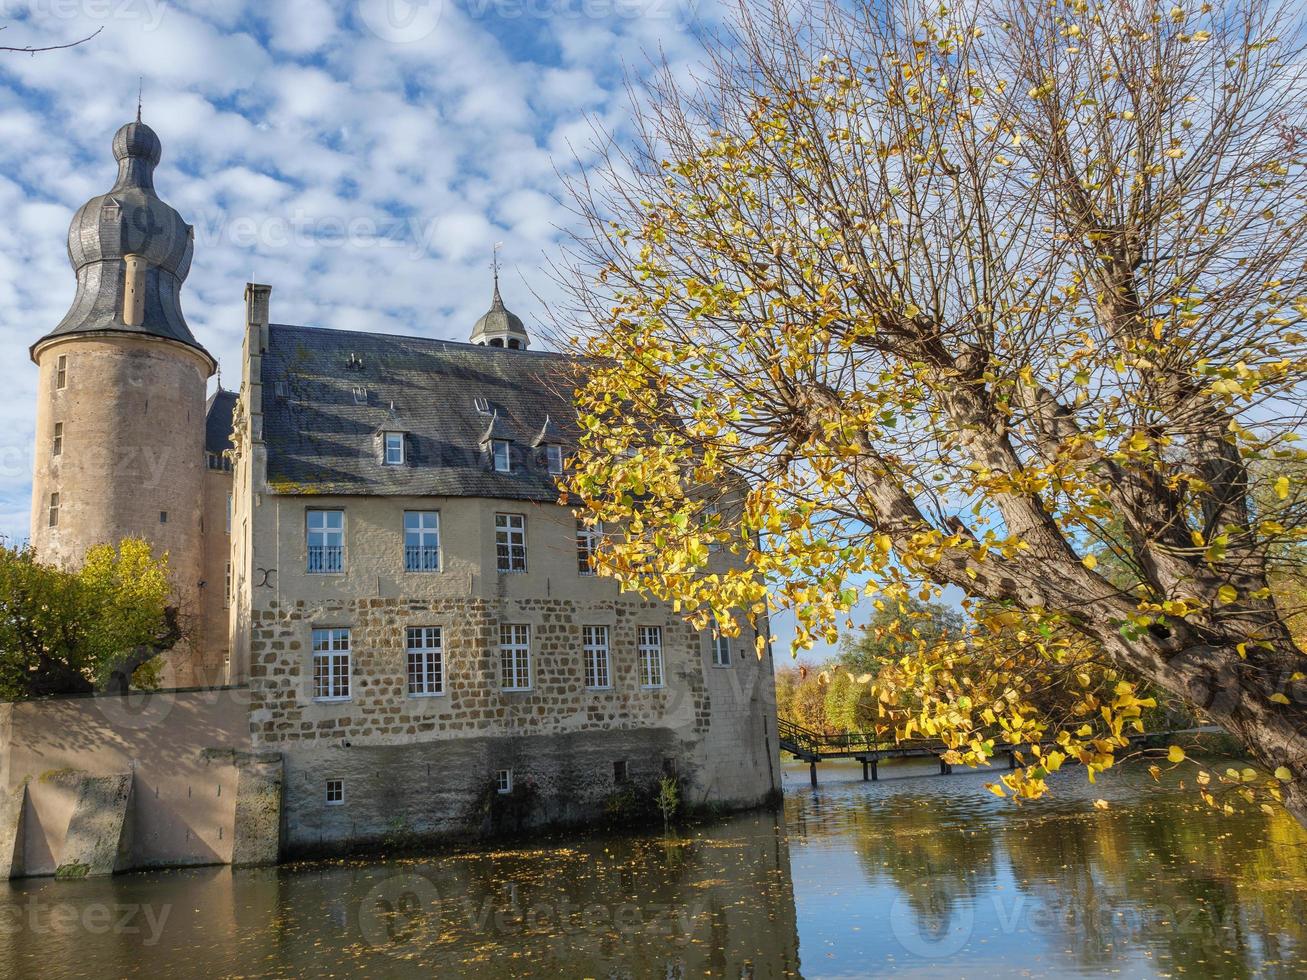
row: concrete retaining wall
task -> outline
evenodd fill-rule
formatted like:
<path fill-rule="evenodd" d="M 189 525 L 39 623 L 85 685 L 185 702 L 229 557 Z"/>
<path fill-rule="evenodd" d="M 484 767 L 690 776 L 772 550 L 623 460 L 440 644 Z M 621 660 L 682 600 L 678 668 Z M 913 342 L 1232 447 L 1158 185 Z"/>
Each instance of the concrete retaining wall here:
<path fill-rule="evenodd" d="M 118 697 L 69 698 L 0 705 L 0 787 L 7 801 L 21 800 L 18 816 L 6 812 L 12 803 L 0 807 L 0 866 L 4 863 L 7 832 L 14 835 L 14 857 L 10 860 L 12 874 L 51 875 L 61 868 L 91 874 L 139 867 L 230 863 L 240 771 L 234 753 L 250 750 L 244 691 L 238 687 L 204 691 L 176 691 Z"/>

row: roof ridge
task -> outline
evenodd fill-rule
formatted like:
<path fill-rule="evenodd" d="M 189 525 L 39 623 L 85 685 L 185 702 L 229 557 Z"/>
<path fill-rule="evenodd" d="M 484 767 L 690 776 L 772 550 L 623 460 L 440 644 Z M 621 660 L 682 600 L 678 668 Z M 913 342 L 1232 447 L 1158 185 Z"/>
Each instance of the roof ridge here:
<path fill-rule="evenodd" d="M 500 348 L 463 341 L 409 334 L 402 334 L 374 331 L 353 330 L 302 324 L 269 323 L 269 330 L 277 329 L 300 330 L 349 336 L 394 339 L 444 345 L 481 353 L 488 353 L 521 355 L 568 360 L 576 360 L 580 356 L 556 351 Z"/>

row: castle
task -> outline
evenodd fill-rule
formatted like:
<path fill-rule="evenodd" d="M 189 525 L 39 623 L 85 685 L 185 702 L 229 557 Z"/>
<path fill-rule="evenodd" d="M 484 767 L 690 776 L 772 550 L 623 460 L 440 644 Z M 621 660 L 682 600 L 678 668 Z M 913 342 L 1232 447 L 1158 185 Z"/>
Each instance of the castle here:
<path fill-rule="evenodd" d="M 93 873 L 154 864 L 257 863 L 297 853 L 380 842 L 401 833 L 423 837 L 465 836 L 545 824 L 585 823 L 671 773 L 687 803 L 746 807 L 779 789 L 771 655 L 754 656 L 754 636 L 696 632 L 667 605 L 624 594 L 589 567 L 597 536 L 560 503 L 556 483 L 579 432 L 571 400 L 578 364 L 570 356 L 535 350 L 524 322 L 505 308 L 496 275 L 491 306 L 464 343 L 273 323 L 270 286 L 248 284 L 239 392 L 205 390 L 218 365 L 188 327 L 179 298 L 194 253 L 192 228 L 153 188 L 161 141 L 138 117 L 113 136 L 118 181 L 76 211 L 67 241 L 78 290 L 68 315 L 30 348 L 39 372 L 31 540 L 39 559 L 74 566 L 92 545 L 138 535 L 169 555 L 178 604 L 191 624 L 185 642 L 167 656 L 166 689 L 131 718 L 105 698 L 6 706 L 0 717 L 0 873 L 43 873 L 76 865 Z"/>

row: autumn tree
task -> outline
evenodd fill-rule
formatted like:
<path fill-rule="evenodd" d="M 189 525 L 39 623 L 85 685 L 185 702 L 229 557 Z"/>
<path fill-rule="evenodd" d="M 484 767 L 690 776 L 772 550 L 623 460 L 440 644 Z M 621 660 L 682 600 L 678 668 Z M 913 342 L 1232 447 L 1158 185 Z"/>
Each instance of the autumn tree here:
<path fill-rule="evenodd" d="M 39 562 L 29 547 L 0 547 L 0 699 L 17 700 L 54 694 L 89 693 L 97 689 L 124 694 L 131 682 L 148 686 L 156 682 L 160 655 L 181 640 L 184 632 L 178 610 L 171 602 L 172 589 L 167 558 L 154 556 L 147 541 L 126 538 L 118 547 L 103 545 L 90 549 L 80 570 L 69 571 Z"/>
<path fill-rule="evenodd" d="M 1139 681 L 1185 701 L 1236 735 L 1274 776 L 1236 774 L 1238 794 L 1280 799 L 1307 821 L 1307 663 L 1269 586 L 1302 537 L 1307 494 L 1293 477 L 1302 404 L 1307 303 L 1307 92 L 1294 8 L 1256 0 L 1211 5 L 1190 0 L 1008 0 L 957 7 L 907 0 L 767 4 L 758 0 L 708 45 L 698 73 L 662 71 L 635 100 L 635 141 L 609 142 L 607 163 L 572 188 L 584 225 L 564 274 L 574 300 L 563 315 L 594 364 L 577 391 L 584 436 L 566 489 L 610 534 L 598 566 L 626 586 L 676 601 L 694 622 L 756 620 L 777 607 L 794 611 L 798 647 L 835 637 L 863 593 L 905 607 L 950 585 L 966 593 L 970 635 L 905 656 L 896 680 L 875 682 L 886 725 L 947 740 L 953 761 L 985 763 L 995 737 L 1028 741 L 1027 766 L 995 783 L 995 792 L 1039 796 L 1047 773 L 1071 757 L 1098 773 L 1122 754 L 1152 703 Z M 1114 520 L 1139 587 L 1127 588 L 1096 570 L 1094 554 Z M 1079 694 L 1074 718 L 1049 717 L 1030 693 L 1054 681 Z M 1278 513 L 1262 517 L 1248 491 L 1250 467 L 1268 472 Z M 1033 657 L 1000 671 L 989 654 L 1015 630 Z"/>

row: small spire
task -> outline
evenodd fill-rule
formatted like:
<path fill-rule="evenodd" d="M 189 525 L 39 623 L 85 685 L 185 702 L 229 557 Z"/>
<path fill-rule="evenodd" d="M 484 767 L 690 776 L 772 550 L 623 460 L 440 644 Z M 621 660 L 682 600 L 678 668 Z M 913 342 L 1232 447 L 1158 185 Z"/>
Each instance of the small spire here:
<path fill-rule="evenodd" d="M 493 292 L 492 301 L 492 309 L 503 308 L 503 302 L 499 290 L 499 252 L 503 245 L 502 241 L 493 244 L 492 253 Z"/>
<path fill-rule="evenodd" d="M 143 89 L 143 75 L 138 77 L 138 104 L 136 118 L 137 123 L 141 123 L 142 119 Z"/>

